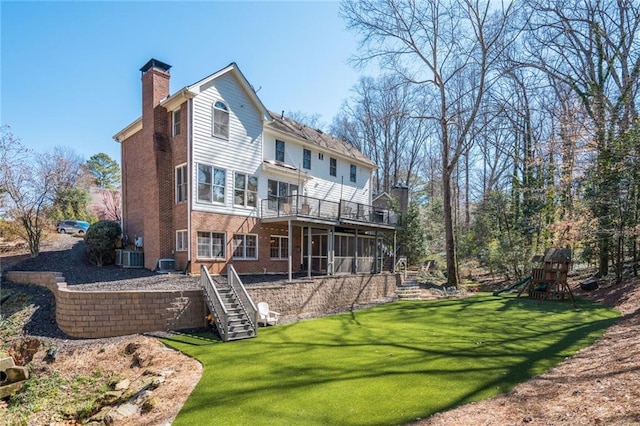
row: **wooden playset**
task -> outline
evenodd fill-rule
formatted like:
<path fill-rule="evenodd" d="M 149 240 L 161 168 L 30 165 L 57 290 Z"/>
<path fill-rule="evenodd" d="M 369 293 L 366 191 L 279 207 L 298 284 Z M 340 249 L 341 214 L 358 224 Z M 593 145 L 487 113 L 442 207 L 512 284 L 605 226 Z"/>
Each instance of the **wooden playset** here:
<path fill-rule="evenodd" d="M 546 250 L 544 256 L 535 256 L 532 260 L 533 264 L 531 278 L 526 285 L 522 286 L 518 294 L 518 297 L 526 291 L 530 298 L 542 301 L 547 300 L 555 300 L 562 301 L 567 295 L 575 306 L 575 300 L 570 287 L 567 282 L 567 277 L 571 261 L 571 250 L 567 248 L 551 248 Z"/>

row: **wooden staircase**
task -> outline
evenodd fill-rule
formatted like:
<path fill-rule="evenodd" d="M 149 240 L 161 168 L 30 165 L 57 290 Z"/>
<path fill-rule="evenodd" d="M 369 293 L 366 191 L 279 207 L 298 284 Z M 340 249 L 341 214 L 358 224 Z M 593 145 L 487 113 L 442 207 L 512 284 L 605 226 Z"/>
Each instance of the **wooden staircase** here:
<path fill-rule="evenodd" d="M 202 267 L 200 280 L 207 305 L 214 319 L 214 323 L 223 341 L 239 340 L 257 336 L 257 309 L 232 266 L 230 264 L 228 281 L 225 285 L 216 283 L 211 277 L 206 268 Z"/>
<path fill-rule="evenodd" d="M 223 304 L 227 312 L 227 341 L 243 339 L 255 337 L 257 333 L 250 320 L 248 316 L 242 308 L 236 296 L 231 287 L 219 287 L 218 292 Z"/>

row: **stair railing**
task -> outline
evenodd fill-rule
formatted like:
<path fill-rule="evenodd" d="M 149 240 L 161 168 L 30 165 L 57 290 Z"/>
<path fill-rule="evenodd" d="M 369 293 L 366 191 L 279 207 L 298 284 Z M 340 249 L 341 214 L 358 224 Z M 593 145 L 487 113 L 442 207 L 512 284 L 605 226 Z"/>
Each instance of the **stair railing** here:
<path fill-rule="evenodd" d="M 252 300 L 234 268 L 233 265 L 228 265 L 228 281 L 232 290 L 235 295 L 242 310 L 249 321 L 251 326 L 256 334 L 257 336 L 257 308 Z"/>
<path fill-rule="evenodd" d="M 206 303 L 214 317 L 214 323 L 223 341 L 227 342 L 229 333 L 228 326 L 228 313 L 211 277 L 206 267 L 201 266 L 201 270 L 200 283 L 204 293 Z"/>

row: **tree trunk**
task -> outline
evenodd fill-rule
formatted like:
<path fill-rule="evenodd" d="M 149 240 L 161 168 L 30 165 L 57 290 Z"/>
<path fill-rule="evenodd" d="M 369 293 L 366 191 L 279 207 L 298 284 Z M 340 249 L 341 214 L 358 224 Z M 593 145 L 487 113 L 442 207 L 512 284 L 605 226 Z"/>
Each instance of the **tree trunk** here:
<path fill-rule="evenodd" d="M 459 283 L 455 239 L 452 207 L 451 174 L 450 169 L 445 168 L 442 175 L 443 185 L 443 205 L 444 213 L 445 235 L 446 258 L 447 270 L 447 285 L 458 287 Z"/>

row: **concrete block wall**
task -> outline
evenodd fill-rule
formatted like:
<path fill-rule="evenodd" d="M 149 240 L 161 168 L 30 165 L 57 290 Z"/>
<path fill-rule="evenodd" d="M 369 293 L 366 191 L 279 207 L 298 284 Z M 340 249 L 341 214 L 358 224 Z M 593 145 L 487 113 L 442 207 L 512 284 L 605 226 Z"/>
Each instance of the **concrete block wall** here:
<path fill-rule="evenodd" d="M 59 328 L 70 336 L 82 338 L 100 338 L 142 333 L 204 327 L 206 308 L 201 290 L 177 291 L 154 291 L 150 290 L 90 292 L 77 291 L 69 288 L 59 272 L 27 272 L 9 271 L 6 276 L 7 280 L 18 283 L 41 285 L 52 291 L 56 301 L 56 318 Z M 357 305 L 388 301 L 394 296 L 399 278 L 397 274 L 378 274 L 374 275 L 353 275 L 333 277 L 320 277 L 276 285 L 252 285 L 246 288 L 255 303 L 267 301 L 271 309 L 281 313 L 281 319 L 289 321 L 348 310 Z"/>
<path fill-rule="evenodd" d="M 52 291 L 56 301 L 56 320 L 61 330 L 70 336 L 84 338 L 96 338 L 111 337 L 148 332 L 176 330 L 187 328 L 196 328 L 205 326 L 205 306 L 201 290 L 179 291 L 132 291 L 86 292 L 69 289 L 60 273 L 54 272 L 19 272 L 9 271 L 7 275 L 7 280 L 18 283 L 41 285 Z"/>
<path fill-rule="evenodd" d="M 282 319 L 289 321 L 349 310 L 354 306 L 371 303 L 388 301 L 395 296 L 395 291 L 398 285 L 399 275 L 391 273 L 387 274 L 375 274 L 351 275 L 328 277 L 318 277 L 306 280 L 297 280 L 291 283 L 286 282 L 278 285 L 253 285 L 246 288 L 248 292 L 256 304 L 264 301 L 269 303 L 270 309 L 280 313 Z"/>

